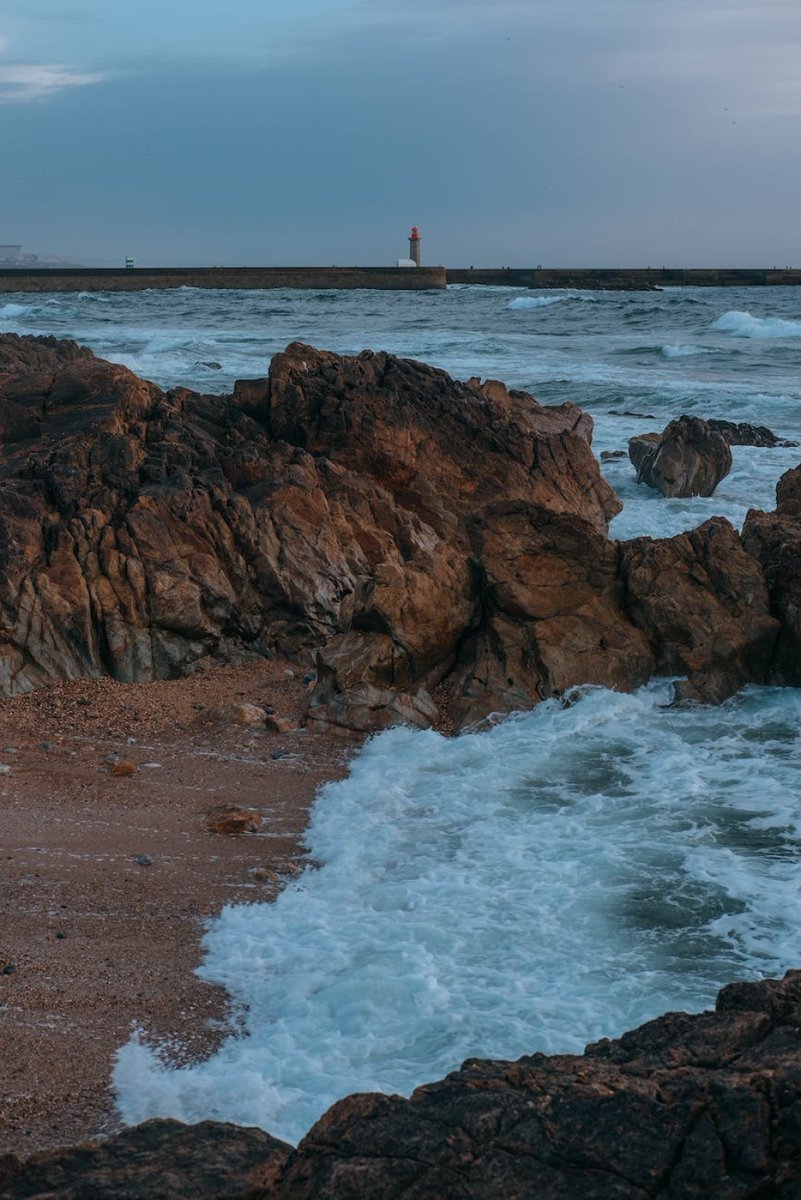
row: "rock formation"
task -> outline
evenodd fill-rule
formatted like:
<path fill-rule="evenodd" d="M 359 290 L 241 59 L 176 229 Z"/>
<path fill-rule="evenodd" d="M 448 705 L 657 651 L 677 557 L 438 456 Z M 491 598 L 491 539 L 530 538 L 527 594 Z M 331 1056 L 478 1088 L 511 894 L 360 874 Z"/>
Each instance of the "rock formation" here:
<path fill-rule="evenodd" d="M 308 717 L 311 727 L 366 731 L 400 720 L 425 727 L 447 715 L 456 726 L 528 706 L 578 683 L 634 688 L 658 670 L 688 675 L 687 695 L 718 699 L 745 682 L 763 682 L 774 671 L 772 653 L 783 621 L 792 640 L 792 607 L 768 596 L 763 571 L 721 520 L 677 539 L 616 544 L 607 539 L 607 522 L 621 508 L 590 450 L 592 420 L 570 403 L 550 408 L 495 381 L 460 383 L 429 366 L 369 351 L 348 359 L 295 343 L 273 358 L 268 378 L 238 382 L 232 396 L 202 396 L 180 388 L 167 393 L 69 342 L 4 335 L 0 345 L 0 695 L 10 695 L 50 681 L 105 674 L 130 682 L 178 676 L 213 658 L 229 660 L 278 651 L 317 668 Z"/>
<path fill-rule="evenodd" d="M 769 448 L 783 447 L 788 448 L 798 447 L 799 443 L 779 437 L 768 428 L 764 426 L 755 426 L 745 422 L 737 423 L 722 419 L 709 419 L 708 424 L 714 430 L 721 433 L 729 445 L 742 445 Z"/>
<path fill-rule="evenodd" d="M 150 1121 L 98 1146 L 48 1152 L 22 1163 L 12 1157 L 0 1161 L 0 1200 L 125 1198 L 250 1198 L 254 1200 L 501 1200 L 644 1200 L 796 1200 L 801 1190 L 801 972 L 790 972 L 782 982 L 734 983 L 720 991 L 714 1013 L 669 1013 L 614 1041 L 605 1040 L 588 1046 L 583 1056 L 535 1054 L 515 1061 L 469 1060 L 443 1080 L 418 1088 L 409 1099 L 381 1094 L 353 1095 L 334 1104 L 293 1151 L 261 1133 L 208 1122 L 191 1128 L 166 1121 Z"/>
<path fill-rule="evenodd" d="M 769 591 L 771 610 L 780 623 L 780 632 L 767 677 L 771 683 L 796 687 L 801 685 L 801 466 L 785 473 L 777 486 L 777 509 L 771 514 L 752 509 L 747 516 L 742 535 L 744 548 L 760 563 L 765 575 Z"/>
<path fill-rule="evenodd" d="M 637 481 L 655 488 L 667 497 L 711 496 L 720 481 L 731 470 L 732 458 L 727 439 L 708 422 L 696 417 L 682 416 L 669 424 L 661 434 L 645 434 L 629 440 L 629 454 L 637 472 Z"/>

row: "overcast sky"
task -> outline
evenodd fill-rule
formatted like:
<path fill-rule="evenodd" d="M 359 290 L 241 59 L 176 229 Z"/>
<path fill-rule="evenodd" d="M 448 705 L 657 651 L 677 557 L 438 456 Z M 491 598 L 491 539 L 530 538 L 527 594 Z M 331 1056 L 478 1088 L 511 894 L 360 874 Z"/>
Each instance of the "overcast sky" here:
<path fill-rule="evenodd" d="M 23 242 L 27 250 L 91 261 L 152 263 L 381 264 L 405 255 L 410 223 L 422 226 L 424 262 L 452 265 L 801 265 L 801 0 L 346 0 L 0 0 L 0 242 Z"/>

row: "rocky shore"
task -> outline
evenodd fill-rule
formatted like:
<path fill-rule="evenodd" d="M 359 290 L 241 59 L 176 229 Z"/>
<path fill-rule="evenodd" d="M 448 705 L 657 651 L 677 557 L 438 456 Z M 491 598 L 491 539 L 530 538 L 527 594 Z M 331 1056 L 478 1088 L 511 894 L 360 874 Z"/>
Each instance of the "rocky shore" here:
<path fill-rule="evenodd" d="M 782 981 L 730 985 L 719 994 L 715 1011 L 695 1015 L 671 1013 L 617 1039 L 588 1046 L 583 1056 L 528 1056 L 512 1062 L 471 1059 L 443 1080 L 418 1088 L 409 1099 L 381 1094 L 356 1095 L 335 1103 L 294 1150 L 261 1131 L 210 1122 L 188 1127 L 174 1121 L 149 1121 L 105 1142 L 36 1156 L 24 1164 L 12 1156 L 0 1161 L 0 1195 L 6 1200 L 58 1197 L 71 1200 L 214 1198 L 218 1200 L 474 1200 L 577 1200 L 758 1200 L 794 1200 L 801 1189 L 801 1033 L 801 972 L 792 972 Z"/>
<path fill-rule="evenodd" d="M 200 924 L 226 900 L 267 894 L 300 855 L 304 815 L 317 784 L 344 769 L 345 740 L 397 722 L 456 731 L 590 682 L 628 691 L 657 674 L 678 675 L 677 699 L 719 701 L 749 682 L 799 685 L 801 467 L 783 476 L 774 513 L 751 512 L 741 535 L 720 517 L 671 539 L 609 540 L 608 522 L 621 506 L 591 454 L 592 420 L 572 404 L 548 407 L 495 381 L 453 381 L 442 371 L 380 352 L 345 358 L 295 343 L 273 359 L 267 378 L 239 382 L 230 397 L 165 391 L 69 342 L 0 335 L 0 659 L 2 776 L 8 845 L 4 852 L 4 1147 L 16 1153 L 0 1165 L 0 1196 L 432 1196 L 797 1196 L 798 977 L 724 990 L 715 1016 L 671 1016 L 578 1057 L 474 1064 L 411 1097 L 354 1097 L 336 1104 L 294 1152 L 261 1133 L 154 1122 L 97 1147 L 21 1162 L 26 1151 L 113 1128 L 106 1090 L 110 1056 L 138 1019 L 184 1040 L 189 1055 L 207 1051 L 218 1037 L 225 999 L 192 978 Z M 270 812 L 273 840 L 209 834 L 203 822 L 209 808 L 231 800 Z M 287 724 L 239 725 L 230 712 L 239 702 L 279 713 Z M 16 1051 L 22 1037 L 33 1049 L 33 1071 Z"/>

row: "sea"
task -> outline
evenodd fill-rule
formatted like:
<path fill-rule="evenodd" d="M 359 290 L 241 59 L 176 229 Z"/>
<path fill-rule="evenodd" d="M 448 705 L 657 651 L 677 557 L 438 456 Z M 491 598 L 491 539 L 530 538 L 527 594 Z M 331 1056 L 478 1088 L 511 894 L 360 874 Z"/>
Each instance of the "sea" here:
<path fill-rule="evenodd" d="M 399 727 L 370 739 L 352 758 L 348 778 L 320 789 L 306 836 L 310 865 L 270 903 L 229 906 L 206 928 L 201 976 L 228 989 L 236 1015 L 218 1053 L 200 1064 L 176 1065 L 175 1046 L 154 1044 L 146 1028 L 136 1029 L 118 1052 L 114 1076 L 119 1113 L 127 1123 L 158 1115 L 254 1124 L 296 1142 L 331 1103 L 352 1092 L 405 1093 L 458 1067 L 465 1058 L 572 1052 L 671 1010 L 701 1011 L 726 982 L 776 976 L 801 963 L 801 691 L 751 686 L 721 706 L 675 705 L 671 679 L 656 679 L 632 695 L 586 686 L 480 731 L 449 738 Z M 0 330 L 72 337 L 164 387 L 184 385 L 208 394 L 227 392 L 237 378 L 265 375 L 271 355 L 295 339 L 344 354 L 379 348 L 440 366 L 458 378 L 493 377 L 553 404 L 572 400 L 594 416 L 596 452 L 625 450 L 630 435 L 660 429 L 682 413 L 762 424 L 785 438 L 801 441 L 801 289 L 674 289 L 652 292 L 539 291 L 458 286 L 441 292 L 160 290 L 0 297 Z M 627 456 L 605 459 L 602 469 L 625 505 L 611 526 L 611 537 L 669 536 L 721 514 L 739 528 L 749 508 L 772 509 L 777 479 L 801 460 L 801 449 L 735 447 L 732 470 L 712 498 L 668 499 L 638 484 Z"/>

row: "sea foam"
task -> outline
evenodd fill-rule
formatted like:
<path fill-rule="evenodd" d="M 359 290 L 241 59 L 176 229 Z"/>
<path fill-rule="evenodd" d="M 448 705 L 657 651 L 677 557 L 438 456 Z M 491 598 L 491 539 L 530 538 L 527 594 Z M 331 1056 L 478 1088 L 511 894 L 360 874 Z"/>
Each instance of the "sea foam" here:
<path fill-rule="evenodd" d="M 323 788 L 314 807 L 308 838 L 311 853 L 322 864 L 291 883 L 274 904 L 230 907 L 208 928 L 202 976 L 227 988 L 241 1007 L 245 1026 L 207 1063 L 175 1069 L 138 1034 L 119 1053 L 114 1076 L 120 1113 L 127 1123 L 162 1114 L 192 1120 L 210 1117 L 257 1125 L 295 1141 L 333 1100 L 353 1091 L 405 1092 L 448 1071 L 469 1055 L 514 1057 L 536 1051 L 579 1051 L 589 1039 L 618 1033 L 665 1010 L 708 1006 L 722 982 L 783 971 L 797 960 L 800 758 L 793 752 L 801 726 L 801 694 L 753 689 L 720 708 L 671 708 L 671 686 L 657 683 L 630 696 L 589 687 L 483 732 L 448 740 L 432 732 L 393 729 L 373 739 L 355 756 L 348 779 Z"/>
<path fill-rule="evenodd" d="M 757 317 L 746 311 L 733 310 L 723 314 L 712 324 L 711 328 L 730 333 L 732 336 L 748 338 L 780 338 L 801 337 L 801 322 L 777 317 Z"/>

